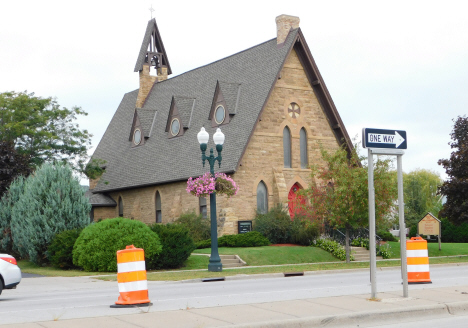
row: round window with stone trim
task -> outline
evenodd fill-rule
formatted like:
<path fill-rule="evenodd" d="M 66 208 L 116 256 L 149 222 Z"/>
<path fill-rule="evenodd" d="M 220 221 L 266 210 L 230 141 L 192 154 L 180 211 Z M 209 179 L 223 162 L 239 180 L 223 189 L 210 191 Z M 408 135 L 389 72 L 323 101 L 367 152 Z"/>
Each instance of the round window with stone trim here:
<path fill-rule="evenodd" d="M 171 132 L 171 134 L 174 136 L 178 135 L 178 134 L 180 130 L 180 124 L 179 119 L 175 118 L 174 118 L 171 123 L 171 128 L 170 126 Z"/>
<path fill-rule="evenodd" d="M 299 117 L 301 113 L 301 112 L 300 108 L 298 104 L 294 102 L 292 102 L 288 107 L 288 113 L 290 117 L 294 119 Z"/>
<path fill-rule="evenodd" d="M 135 145 L 139 145 L 141 142 L 141 130 L 139 129 L 135 129 L 133 138 L 134 142 Z"/>
<path fill-rule="evenodd" d="M 225 118 L 225 110 L 223 106 L 221 105 L 220 105 L 216 108 L 215 113 L 215 122 L 218 124 L 220 124 L 224 122 Z"/>

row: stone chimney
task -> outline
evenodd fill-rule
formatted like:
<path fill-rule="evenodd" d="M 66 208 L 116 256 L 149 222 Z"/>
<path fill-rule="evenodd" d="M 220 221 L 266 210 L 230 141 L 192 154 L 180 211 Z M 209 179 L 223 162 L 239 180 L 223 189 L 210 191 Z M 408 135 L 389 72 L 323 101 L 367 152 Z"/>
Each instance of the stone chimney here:
<path fill-rule="evenodd" d="M 276 17 L 277 33 L 277 43 L 278 45 L 284 43 L 291 29 L 295 29 L 299 27 L 299 23 L 300 21 L 299 17 L 286 15 L 281 15 Z"/>
<path fill-rule="evenodd" d="M 150 75 L 150 67 L 148 64 L 144 64 L 141 71 L 139 71 L 139 90 L 136 103 L 136 107 L 138 108 L 142 108 L 145 101 L 148 95 L 152 88 L 153 84 L 157 82 L 159 77 Z M 166 77 L 167 79 L 167 74 Z"/>

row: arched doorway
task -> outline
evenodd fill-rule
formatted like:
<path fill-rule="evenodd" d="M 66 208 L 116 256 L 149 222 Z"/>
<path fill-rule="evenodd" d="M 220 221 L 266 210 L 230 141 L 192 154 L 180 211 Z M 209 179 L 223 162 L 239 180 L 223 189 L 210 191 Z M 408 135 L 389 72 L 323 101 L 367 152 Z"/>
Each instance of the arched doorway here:
<path fill-rule="evenodd" d="M 303 210 L 301 209 L 301 205 L 305 205 L 305 199 L 301 196 L 297 195 L 297 193 L 302 187 L 297 183 L 295 183 L 291 188 L 288 195 L 288 201 L 289 213 L 292 220 L 296 214 L 300 214 Z"/>

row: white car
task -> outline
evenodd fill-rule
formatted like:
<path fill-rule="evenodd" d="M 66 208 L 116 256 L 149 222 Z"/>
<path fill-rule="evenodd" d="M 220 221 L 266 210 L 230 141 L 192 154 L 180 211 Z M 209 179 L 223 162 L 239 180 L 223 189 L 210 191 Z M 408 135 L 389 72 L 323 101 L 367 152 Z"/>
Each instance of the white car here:
<path fill-rule="evenodd" d="M 17 261 L 13 256 L 6 254 L 0 254 L 0 295 L 3 289 L 14 289 L 20 282 L 22 277 L 20 268 L 17 265 Z"/>

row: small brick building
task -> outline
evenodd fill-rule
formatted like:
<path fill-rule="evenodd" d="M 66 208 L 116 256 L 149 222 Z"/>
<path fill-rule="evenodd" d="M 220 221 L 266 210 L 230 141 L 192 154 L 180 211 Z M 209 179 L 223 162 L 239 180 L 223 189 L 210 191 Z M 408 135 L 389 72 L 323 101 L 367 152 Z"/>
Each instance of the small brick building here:
<path fill-rule="evenodd" d="M 209 213 L 209 201 L 188 194 L 185 189 L 187 178 L 200 176 L 209 170 L 208 165 L 203 169 L 197 134 L 203 126 L 210 135 L 208 149 L 214 146 L 212 136 L 219 126 L 225 135 L 221 167 L 214 170 L 231 174 L 240 188 L 238 194 L 228 200 L 225 196 L 217 197 L 219 235 L 238 233 L 237 221 L 253 219 L 257 210 L 264 211 L 278 203 L 288 204 L 297 189 L 306 188 L 312 183 L 308 166 L 321 161 L 319 142 L 329 149 L 335 149 L 342 143 L 351 150 L 352 144 L 300 29 L 298 17 L 283 15 L 276 17 L 277 37 L 253 47 L 169 79 L 171 68 L 155 19 L 149 21 L 135 68 L 139 74 L 140 88 L 125 94 L 93 156 L 106 161 L 104 174 L 98 179 L 89 181 L 94 220 L 120 216 L 140 220 L 146 223 L 171 222 L 184 212 Z"/>

